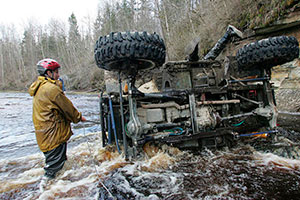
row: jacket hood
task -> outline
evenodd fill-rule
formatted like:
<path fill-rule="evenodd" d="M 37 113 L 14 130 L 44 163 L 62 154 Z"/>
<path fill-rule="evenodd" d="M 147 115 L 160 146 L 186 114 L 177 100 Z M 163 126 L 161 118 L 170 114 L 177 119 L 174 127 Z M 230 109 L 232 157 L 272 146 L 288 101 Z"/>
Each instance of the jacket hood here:
<path fill-rule="evenodd" d="M 55 81 L 50 79 L 47 79 L 47 78 L 43 76 L 39 76 L 37 80 L 31 84 L 31 85 L 28 90 L 28 91 L 30 95 L 31 96 L 35 96 L 35 95 L 37 91 L 40 87 L 40 86 L 44 84 L 48 81 L 53 82 L 51 83 L 55 83 Z"/>

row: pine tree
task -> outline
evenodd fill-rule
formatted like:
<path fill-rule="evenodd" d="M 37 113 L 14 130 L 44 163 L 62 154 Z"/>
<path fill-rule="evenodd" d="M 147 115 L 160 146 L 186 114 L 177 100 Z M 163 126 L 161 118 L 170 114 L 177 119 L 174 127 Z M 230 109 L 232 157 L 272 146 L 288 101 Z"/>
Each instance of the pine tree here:
<path fill-rule="evenodd" d="M 69 44 L 73 45 L 78 46 L 79 43 L 81 38 L 79 33 L 77 21 L 76 17 L 74 13 L 72 13 L 68 20 L 69 22 Z"/>

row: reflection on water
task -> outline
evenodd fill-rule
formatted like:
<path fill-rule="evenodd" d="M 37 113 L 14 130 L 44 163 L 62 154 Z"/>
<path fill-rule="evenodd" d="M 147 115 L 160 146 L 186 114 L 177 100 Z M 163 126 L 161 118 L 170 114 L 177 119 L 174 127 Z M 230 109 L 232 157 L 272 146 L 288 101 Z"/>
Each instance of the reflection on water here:
<path fill-rule="evenodd" d="M 144 156 L 135 161 L 129 162 L 124 160 L 123 156 L 119 154 L 113 145 L 102 149 L 98 125 L 92 124 L 85 126 L 80 124 L 73 127 L 75 134 L 69 142 L 67 155 L 68 159 L 64 167 L 54 180 L 50 181 L 43 193 L 39 191 L 40 178 L 43 174 L 44 158 L 37 148 L 31 120 L 31 99 L 25 94 L 8 94 L 4 95 L 0 93 L 0 106 L 1 114 L 7 117 L 4 121 L 0 121 L 1 128 L 0 137 L 0 199 L 109 199 L 147 199 L 151 200 L 160 199 L 260 199 L 298 199 L 300 194 L 300 160 L 299 139 L 292 138 L 300 134 L 281 129 L 282 136 L 275 138 L 276 143 L 268 144 L 263 142 L 269 149 L 257 148 L 258 143 L 253 141 L 252 146 L 239 143 L 234 149 L 208 150 L 195 154 L 164 145 L 159 147 L 148 143 L 144 148 Z M 97 112 L 98 101 L 97 96 L 69 95 L 73 102 L 90 120 L 98 120 Z M 14 106 L 18 107 L 18 111 L 13 111 Z"/>

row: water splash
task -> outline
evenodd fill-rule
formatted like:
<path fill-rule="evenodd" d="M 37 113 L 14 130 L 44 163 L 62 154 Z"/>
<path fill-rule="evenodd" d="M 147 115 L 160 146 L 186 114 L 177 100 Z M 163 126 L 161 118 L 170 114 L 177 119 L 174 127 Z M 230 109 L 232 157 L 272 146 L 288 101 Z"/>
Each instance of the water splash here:
<path fill-rule="evenodd" d="M 68 161 L 55 179 L 50 181 L 44 192 L 40 194 L 39 187 L 40 179 L 43 174 L 44 158 L 41 153 L 35 154 L 17 159 L 11 159 L 1 160 L 0 165 L 1 178 L 0 185 L 0 199 L 111 199 L 110 195 L 104 187 L 102 183 L 116 199 L 197 199 L 274 199 L 297 198 L 300 193 L 299 189 L 300 177 L 300 160 L 286 158 L 270 153 L 259 152 L 249 145 L 240 144 L 237 148 L 217 150 L 207 150 L 200 152 L 189 152 L 165 145 L 160 146 L 148 144 L 144 148 L 144 156 L 133 162 L 127 162 L 117 151 L 116 146 L 109 146 L 102 148 L 98 133 L 89 133 L 84 137 L 79 135 L 73 138 L 71 142 L 77 145 L 68 150 Z"/>
<path fill-rule="evenodd" d="M 150 159 L 137 162 L 133 165 L 128 165 L 113 172 L 105 180 L 105 184 L 117 199 L 260 199 L 264 198 L 271 199 L 275 199 L 296 198 L 300 193 L 298 189 L 300 179 L 298 167 L 300 161 L 296 160 L 282 158 L 270 153 L 267 154 L 258 152 L 252 147 L 248 145 L 242 145 L 232 149 L 224 149 L 221 151 L 213 151 L 207 150 L 197 155 L 181 151 L 178 155 L 171 154 L 172 150 L 168 152 L 168 148 L 156 149 L 150 151 L 151 153 L 155 152 Z M 99 199 L 107 199 L 108 197 L 105 191 L 100 188 L 100 194 Z M 278 157 L 286 162 L 280 162 L 281 166 L 274 165 Z"/>
<path fill-rule="evenodd" d="M 1 177 L 0 186 L 0 199 L 59 199 L 64 198 L 95 199 L 98 194 L 98 187 L 99 180 L 116 168 L 125 166 L 119 163 L 125 162 L 121 155 L 120 155 L 115 152 L 104 149 L 101 148 L 101 143 L 98 138 L 91 143 L 81 143 L 67 152 L 68 159 L 62 170 L 57 174 L 56 178 L 49 182 L 43 193 L 40 193 L 39 188 L 40 179 L 43 174 L 44 158 L 42 154 L 37 154 L 17 159 L 2 160 L 0 166 Z M 96 133 L 87 135 L 87 137 L 91 137 L 99 133 Z M 83 139 L 79 136 L 73 140 L 80 140 Z M 93 149 L 89 152 L 88 144 Z M 109 155 L 108 158 L 102 155 Z"/>

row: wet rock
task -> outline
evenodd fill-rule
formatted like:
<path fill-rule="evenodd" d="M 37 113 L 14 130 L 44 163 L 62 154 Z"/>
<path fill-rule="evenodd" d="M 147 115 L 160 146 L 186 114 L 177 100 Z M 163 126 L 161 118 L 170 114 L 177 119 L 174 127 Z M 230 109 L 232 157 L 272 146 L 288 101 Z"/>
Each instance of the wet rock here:
<path fill-rule="evenodd" d="M 300 105 L 300 89 L 295 89 L 289 88 L 285 89 L 283 88 L 275 91 L 275 96 L 277 107 L 278 110 L 281 111 L 296 112 Z"/>
<path fill-rule="evenodd" d="M 267 139 L 261 139 L 255 138 L 249 139 L 246 143 L 251 145 L 253 147 L 258 151 L 266 153 L 271 153 L 285 158 L 294 159 L 300 159 L 300 133 L 293 131 L 286 131 L 288 130 L 282 128 L 278 128 L 278 132 Z"/>

